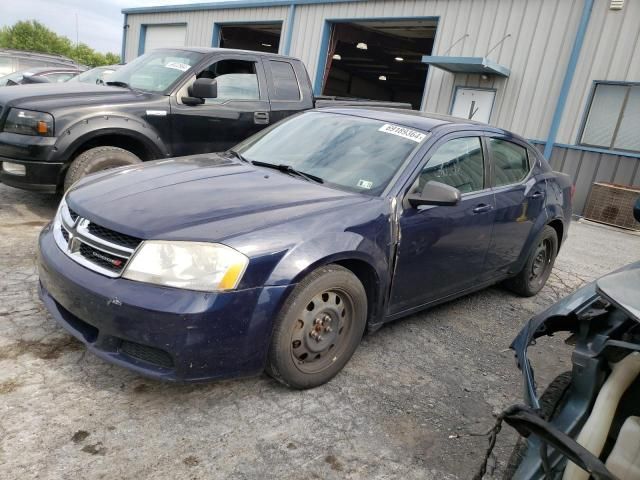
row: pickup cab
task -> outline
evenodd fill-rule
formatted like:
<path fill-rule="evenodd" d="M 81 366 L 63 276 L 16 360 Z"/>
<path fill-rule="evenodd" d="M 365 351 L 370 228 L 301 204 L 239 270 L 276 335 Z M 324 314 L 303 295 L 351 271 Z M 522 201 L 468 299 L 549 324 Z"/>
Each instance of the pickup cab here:
<path fill-rule="evenodd" d="M 107 169 L 157 159 L 209 152 L 223 151 L 262 129 L 294 113 L 313 108 L 316 104 L 308 74 L 303 63 L 295 58 L 257 52 L 206 48 L 158 49 L 137 58 L 113 74 L 105 86 L 77 83 L 18 86 L 0 89 L 0 181 L 13 187 L 50 192 L 65 190 L 85 175 Z"/>

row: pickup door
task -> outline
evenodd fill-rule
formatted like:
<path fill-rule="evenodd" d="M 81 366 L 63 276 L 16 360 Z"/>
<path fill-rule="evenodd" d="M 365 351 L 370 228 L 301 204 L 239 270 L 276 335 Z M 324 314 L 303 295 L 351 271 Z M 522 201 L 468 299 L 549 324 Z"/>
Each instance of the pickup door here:
<path fill-rule="evenodd" d="M 260 55 L 223 53 L 214 55 L 211 62 L 186 81 L 171 98 L 172 153 L 176 156 L 225 150 L 270 124 L 270 107 L 267 91 L 266 78 Z M 189 96 L 191 86 L 196 78 L 216 78 L 218 86 L 218 97 L 214 99 L 205 99 L 205 104 L 188 106 L 181 101 L 182 97 Z"/>

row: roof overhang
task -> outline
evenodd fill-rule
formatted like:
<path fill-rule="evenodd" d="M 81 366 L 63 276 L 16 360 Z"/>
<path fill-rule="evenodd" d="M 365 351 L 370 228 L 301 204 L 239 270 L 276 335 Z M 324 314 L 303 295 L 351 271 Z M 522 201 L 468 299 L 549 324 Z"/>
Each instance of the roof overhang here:
<path fill-rule="evenodd" d="M 120 11 L 124 14 L 133 14 L 156 13 L 171 12 L 194 11 L 208 10 L 233 9 L 285 6 L 341 3 L 358 2 L 362 2 L 367 0 L 223 0 L 219 1 L 204 3 L 182 4 L 157 6 L 125 8 Z"/>
<path fill-rule="evenodd" d="M 476 74 L 493 75 L 505 77 L 509 77 L 510 73 L 510 69 L 494 62 L 485 57 L 471 57 L 449 56 L 422 56 L 422 62 L 452 73 L 469 74 Z"/>

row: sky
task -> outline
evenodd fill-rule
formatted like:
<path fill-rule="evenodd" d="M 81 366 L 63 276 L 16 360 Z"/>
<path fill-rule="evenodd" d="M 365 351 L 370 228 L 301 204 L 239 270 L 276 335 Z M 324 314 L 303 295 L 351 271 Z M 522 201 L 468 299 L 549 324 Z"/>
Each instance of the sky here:
<path fill-rule="evenodd" d="M 78 17 L 78 27 L 79 41 L 88 45 L 96 50 L 104 53 L 111 52 L 119 54 L 121 49 L 123 18 L 121 9 L 134 7 L 210 2 L 215 0 L 0 0 L 0 27 L 10 25 L 21 20 L 36 20 L 44 24 L 49 28 L 57 33 L 68 37 L 75 42 L 76 38 L 76 13 Z"/>

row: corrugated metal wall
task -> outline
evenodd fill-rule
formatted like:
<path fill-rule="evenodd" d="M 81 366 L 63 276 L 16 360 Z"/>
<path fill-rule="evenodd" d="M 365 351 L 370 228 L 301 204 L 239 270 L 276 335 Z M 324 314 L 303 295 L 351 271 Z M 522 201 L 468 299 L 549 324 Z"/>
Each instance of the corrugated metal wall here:
<path fill-rule="evenodd" d="M 276 7 L 246 8 L 239 9 L 207 10 L 183 12 L 150 13 L 129 15 L 127 22 L 129 26 L 127 33 L 127 39 L 125 57 L 127 62 L 138 56 L 138 50 L 141 25 L 150 24 L 175 23 L 187 23 L 186 44 L 192 46 L 212 47 L 213 26 L 215 22 L 260 21 L 282 21 L 285 29 L 288 9 L 285 5 Z"/>
<path fill-rule="evenodd" d="M 640 0 L 626 0 L 623 10 L 617 11 L 609 10 L 610 1 L 596 0 L 594 6 L 581 53 L 557 138 L 558 143 L 572 144 L 576 142 L 594 80 L 627 81 L 640 82 Z"/>

